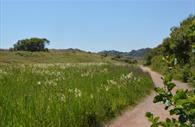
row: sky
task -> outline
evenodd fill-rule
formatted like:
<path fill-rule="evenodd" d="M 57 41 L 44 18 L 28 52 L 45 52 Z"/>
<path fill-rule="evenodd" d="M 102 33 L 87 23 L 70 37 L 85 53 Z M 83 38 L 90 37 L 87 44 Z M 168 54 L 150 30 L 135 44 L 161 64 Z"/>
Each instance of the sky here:
<path fill-rule="evenodd" d="M 47 38 L 50 42 L 49 48 L 63 49 L 68 48 L 78 48 L 84 50 L 98 52 L 96 51 L 108 50 L 129 51 L 133 49 L 137 49 L 149 47 L 154 47 L 160 44 L 165 37 L 169 36 L 170 28 L 174 26 L 179 26 L 180 22 L 191 14 L 195 14 L 195 0 L 0 0 L 0 48 L 10 48 L 19 40 L 34 37 Z"/>

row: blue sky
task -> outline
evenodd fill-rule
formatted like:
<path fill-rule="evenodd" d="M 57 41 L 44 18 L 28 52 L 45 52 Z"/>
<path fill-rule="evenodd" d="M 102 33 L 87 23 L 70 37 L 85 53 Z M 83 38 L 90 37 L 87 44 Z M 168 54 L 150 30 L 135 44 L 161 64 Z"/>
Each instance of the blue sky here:
<path fill-rule="evenodd" d="M 18 40 L 33 37 L 44 37 L 51 41 L 49 48 L 79 48 L 84 50 L 93 51 L 110 50 L 112 49 L 122 51 L 129 51 L 133 49 L 137 49 L 147 47 L 154 47 L 161 43 L 163 39 L 169 35 L 171 26 L 178 26 L 180 22 L 191 14 L 194 14 L 195 6 L 195 0 L 0 0 L 0 48 L 9 48 Z"/>

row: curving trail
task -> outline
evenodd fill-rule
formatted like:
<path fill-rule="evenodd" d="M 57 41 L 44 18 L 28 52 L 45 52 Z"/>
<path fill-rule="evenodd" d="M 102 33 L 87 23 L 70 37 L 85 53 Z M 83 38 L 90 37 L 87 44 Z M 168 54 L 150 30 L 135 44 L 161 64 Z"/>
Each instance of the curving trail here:
<path fill-rule="evenodd" d="M 126 111 L 120 116 L 113 120 L 110 124 L 106 125 L 106 127 L 150 127 L 150 124 L 145 116 L 145 112 L 149 112 L 147 111 L 154 113 L 155 116 L 159 116 L 161 118 L 159 119 L 164 119 L 169 116 L 169 113 L 164 110 L 164 108 L 163 104 L 158 103 L 156 104 L 153 103 L 153 99 L 155 95 L 155 93 L 154 91 L 140 103 L 132 109 L 130 109 Z M 158 87 L 162 87 L 163 85 L 163 83 L 161 79 L 162 76 L 158 73 L 151 70 L 150 68 L 141 66 L 139 67 L 144 71 L 149 72 L 153 81 L 155 86 Z M 176 89 L 178 88 L 189 89 L 189 86 L 185 83 L 183 83 L 178 81 L 174 81 L 176 84 Z M 174 90 L 175 92 L 175 89 Z"/>

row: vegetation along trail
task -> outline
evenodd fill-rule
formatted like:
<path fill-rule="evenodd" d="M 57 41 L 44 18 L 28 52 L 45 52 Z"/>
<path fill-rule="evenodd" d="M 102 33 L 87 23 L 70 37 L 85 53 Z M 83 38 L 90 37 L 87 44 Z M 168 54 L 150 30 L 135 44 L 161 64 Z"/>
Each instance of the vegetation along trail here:
<path fill-rule="evenodd" d="M 164 109 L 164 105 L 162 104 L 155 104 L 153 103 L 153 99 L 155 95 L 155 92 L 153 92 L 149 95 L 151 96 L 146 97 L 143 102 L 139 104 L 135 107 L 133 109 L 129 109 L 126 111 L 120 116 L 111 122 L 107 127 L 149 127 L 150 125 L 150 124 L 145 116 L 145 113 L 148 112 L 153 112 L 155 116 L 159 116 L 162 119 L 164 119 L 168 117 L 169 116 L 169 112 L 166 112 Z M 151 70 L 150 68 L 141 66 L 142 70 L 145 71 L 149 72 L 151 76 L 154 83 L 155 87 L 162 87 L 163 85 L 162 79 L 161 78 L 162 76 L 158 73 Z M 173 81 L 175 82 L 177 86 L 176 85 L 177 90 L 178 88 L 189 89 L 189 87 L 186 83 L 182 83 L 178 81 Z"/>

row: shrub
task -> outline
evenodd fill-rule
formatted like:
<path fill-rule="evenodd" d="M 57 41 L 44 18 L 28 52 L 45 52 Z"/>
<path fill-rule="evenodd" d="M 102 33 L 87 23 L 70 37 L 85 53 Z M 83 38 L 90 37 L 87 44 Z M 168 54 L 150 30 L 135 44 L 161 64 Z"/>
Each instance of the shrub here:
<path fill-rule="evenodd" d="M 189 66 L 185 65 L 187 66 L 184 66 L 182 73 L 182 79 L 184 82 L 188 82 L 191 77 L 192 77 L 192 73 Z"/>
<path fill-rule="evenodd" d="M 172 71 L 171 71 L 173 67 L 170 67 L 168 74 L 165 75 L 163 79 L 162 77 L 164 83 L 164 87 L 162 88 L 159 87 L 155 88 L 155 90 L 157 94 L 154 99 L 153 102 L 156 103 L 162 102 L 165 106 L 165 110 L 169 110 L 170 116 L 175 115 L 179 117 L 175 118 L 168 118 L 164 121 L 160 121 L 159 118 L 160 117 L 155 117 L 152 113 L 148 112 L 147 111 L 146 116 L 151 123 L 152 123 L 151 127 L 194 127 L 195 125 L 195 90 L 188 90 L 178 89 L 175 94 L 172 93 L 172 89 L 176 86 L 176 84 L 172 82 Z M 168 62 L 170 61 L 165 61 Z"/>

